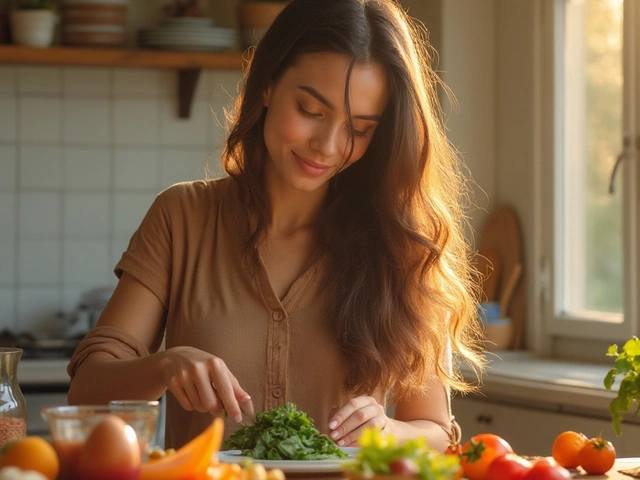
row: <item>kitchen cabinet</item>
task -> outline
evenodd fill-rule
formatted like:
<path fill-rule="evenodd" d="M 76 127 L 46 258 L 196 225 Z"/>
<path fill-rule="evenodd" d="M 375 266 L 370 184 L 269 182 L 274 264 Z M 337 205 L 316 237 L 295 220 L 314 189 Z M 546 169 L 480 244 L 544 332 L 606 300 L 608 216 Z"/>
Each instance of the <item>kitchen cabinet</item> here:
<path fill-rule="evenodd" d="M 0 45 L 0 64 L 23 64 L 92 66 L 142 68 L 164 68 L 176 70 L 178 77 L 178 86 L 179 118 L 188 118 L 190 114 L 190 108 L 198 78 L 202 69 L 241 69 L 243 65 L 242 53 L 185 52 L 133 49 L 84 48 L 70 47 L 33 48 L 11 45 Z"/>
<path fill-rule="evenodd" d="M 612 429 L 610 418 L 593 416 L 563 411 L 559 405 L 542 405 L 538 407 L 504 402 L 486 397 L 475 396 L 455 397 L 452 402 L 453 413 L 462 428 L 463 441 L 467 441 L 471 436 L 481 433 L 494 433 L 508 441 L 518 454 L 534 456 L 551 456 L 551 447 L 557 435 L 566 430 L 580 431 L 589 437 L 601 435 L 614 444 L 618 457 L 640 457 L 640 424 L 623 422 L 621 437 L 617 437 Z"/>

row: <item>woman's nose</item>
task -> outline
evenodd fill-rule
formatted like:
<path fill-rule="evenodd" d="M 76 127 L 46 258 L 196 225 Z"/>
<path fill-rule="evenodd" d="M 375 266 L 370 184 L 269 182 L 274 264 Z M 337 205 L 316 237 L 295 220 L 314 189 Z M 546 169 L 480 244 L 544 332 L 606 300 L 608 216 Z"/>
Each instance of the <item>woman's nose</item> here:
<path fill-rule="evenodd" d="M 310 146 L 324 156 L 329 157 L 335 156 L 346 149 L 347 137 L 344 129 L 337 126 L 324 125 L 315 132 L 310 141 Z"/>

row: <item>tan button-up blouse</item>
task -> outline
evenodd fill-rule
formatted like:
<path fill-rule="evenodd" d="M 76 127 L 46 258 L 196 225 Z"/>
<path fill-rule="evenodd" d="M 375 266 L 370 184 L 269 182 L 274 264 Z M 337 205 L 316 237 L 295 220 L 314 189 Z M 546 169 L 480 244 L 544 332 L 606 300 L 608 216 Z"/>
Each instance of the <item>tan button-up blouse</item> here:
<path fill-rule="evenodd" d="M 165 348 L 183 345 L 193 346 L 220 357 L 252 398 L 257 411 L 267 411 L 290 400 L 314 419 L 317 429 L 326 434 L 331 414 L 351 397 L 343 387 L 345 366 L 327 325 L 327 292 L 321 288 L 322 260 L 316 261 L 298 278 L 282 300 L 275 294 L 263 264 L 256 275 L 242 265 L 241 256 L 246 234 L 246 213 L 241 203 L 238 186 L 232 178 L 191 182 L 174 185 L 158 195 L 115 269 L 119 277 L 126 270 L 156 295 L 167 311 Z M 185 411 L 172 394 L 167 393 L 166 447 L 179 447 L 203 430 L 212 420 L 212 415 Z M 108 338 L 105 343 L 131 343 L 128 348 L 105 348 L 113 357 L 124 358 L 139 356 L 144 350 L 132 337 L 124 341 Z M 68 368 L 72 376 L 81 360 L 82 344 Z M 226 419 L 225 437 L 239 428 L 232 420 Z M 384 395 L 372 393 L 384 405 Z"/>

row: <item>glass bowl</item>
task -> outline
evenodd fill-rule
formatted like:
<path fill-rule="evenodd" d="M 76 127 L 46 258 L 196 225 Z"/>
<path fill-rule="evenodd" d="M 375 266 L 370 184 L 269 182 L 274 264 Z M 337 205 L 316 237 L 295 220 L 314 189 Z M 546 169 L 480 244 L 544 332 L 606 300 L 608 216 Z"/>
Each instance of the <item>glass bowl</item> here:
<path fill-rule="evenodd" d="M 112 406 L 102 405 L 90 405 L 46 407 L 41 410 L 41 415 L 48 424 L 52 444 L 58 455 L 60 462 L 60 478 L 76 479 L 76 462 L 81 449 L 94 427 L 110 415 L 120 417 L 135 430 L 143 458 L 145 458 L 152 445 L 160 406 L 155 402 L 137 402 L 123 402 Z"/>

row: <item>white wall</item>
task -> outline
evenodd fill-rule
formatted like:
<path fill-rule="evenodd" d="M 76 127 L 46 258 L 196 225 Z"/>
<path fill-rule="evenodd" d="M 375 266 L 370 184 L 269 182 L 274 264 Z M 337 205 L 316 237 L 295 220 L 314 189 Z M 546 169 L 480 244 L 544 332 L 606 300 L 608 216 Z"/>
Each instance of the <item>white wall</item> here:
<path fill-rule="evenodd" d="M 469 212 L 473 229 L 477 231 L 481 228 L 487 214 L 498 203 L 496 166 L 498 161 L 497 130 L 497 111 L 498 107 L 497 88 L 497 43 L 498 39 L 497 22 L 498 13 L 497 0 L 472 1 L 468 0 L 403 0 L 403 5 L 411 15 L 422 21 L 432 33 L 432 45 L 437 48 L 440 60 L 437 69 L 440 76 L 451 91 L 452 98 L 442 97 L 449 139 L 457 149 L 472 181 L 472 200 L 475 205 Z"/>
<path fill-rule="evenodd" d="M 176 118 L 176 72 L 162 70 L 16 66 L 0 65 L 0 330 L 56 330 L 61 326 L 55 317 L 56 312 L 71 313 L 77 305 L 80 293 L 91 288 L 116 284 L 112 269 L 158 191 L 176 182 L 204 178 L 207 160 L 219 171 L 220 142 L 223 137 L 211 109 L 222 119 L 222 108 L 230 102 L 221 85 L 233 93 L 241 72 L 209 71 L 201 75 L 189 120 Z"/>
<path fill-rule="evenodd" d="M 449 138 L 459 150 L 477 185 L 475 196 L 476 209 L 470 212 L 472 225 L 477 233 L 486 220 L 487 212 L 502 204 L 510 205 L 517 211 L 522 230 L 528 318 L 534 318 L 535 294 L 534 282 L 536 267 L 532 242 L 535 233 L 536 175 L 535 114 L 535 91 L 534 78 L 536 25 L 535 21 L 539 2 L 532 0 L 426 0 L 404 0 L 403 4 L 429 27 L 438 33 L 436 39 L 440 46 L 441 76 L 451 89 L 458 103 L 458 108 L 450 113 L 447 123 Z M 532 327 L 528 321 L 528 337 L 532 336 Z"/>

